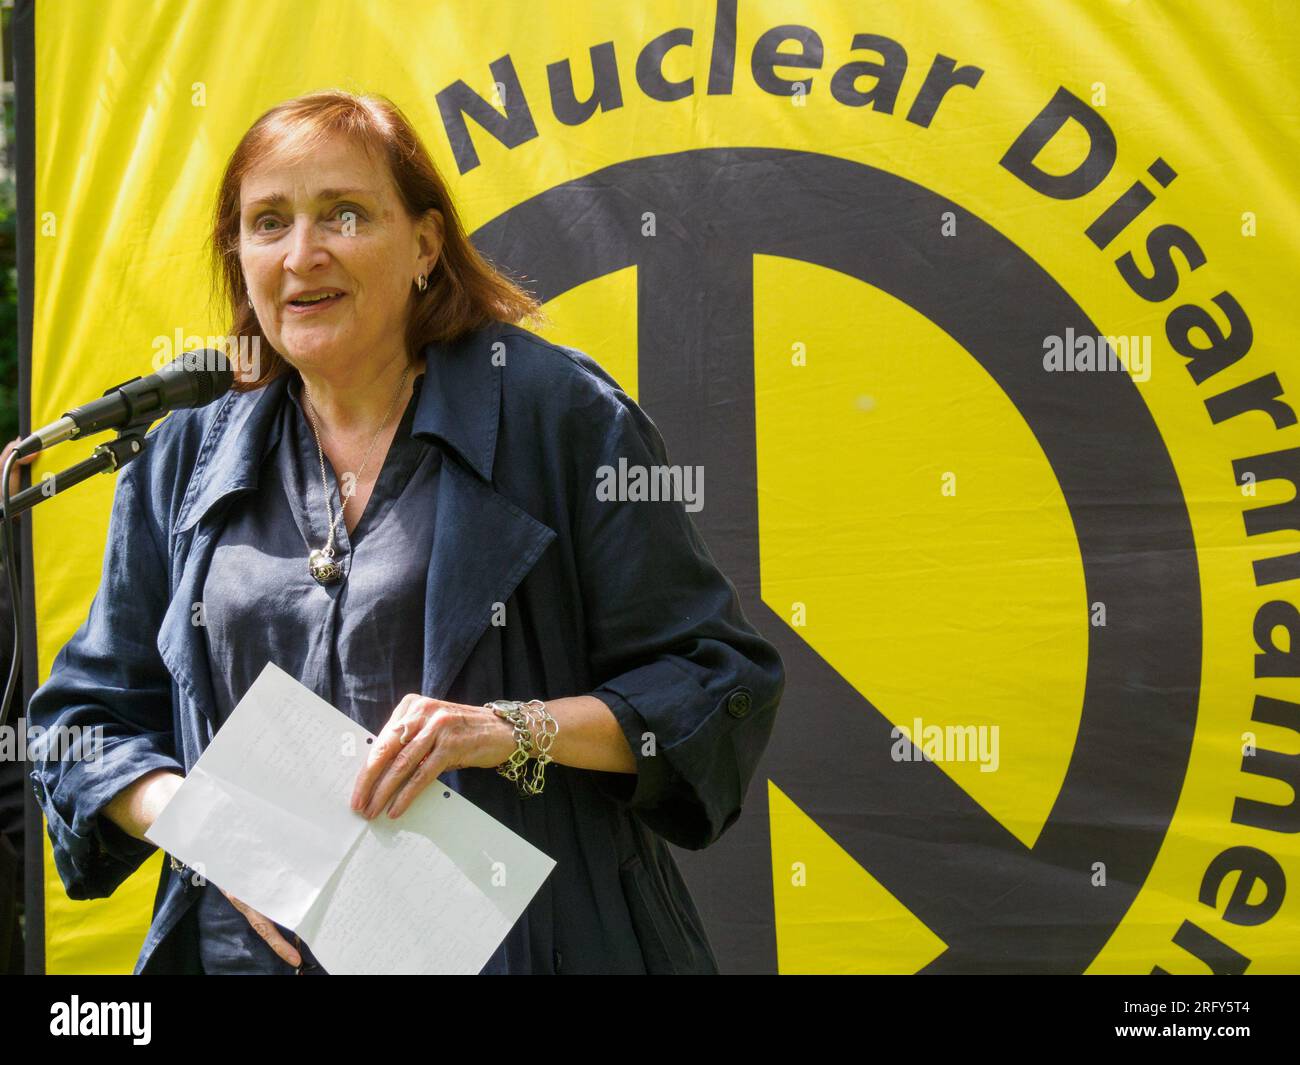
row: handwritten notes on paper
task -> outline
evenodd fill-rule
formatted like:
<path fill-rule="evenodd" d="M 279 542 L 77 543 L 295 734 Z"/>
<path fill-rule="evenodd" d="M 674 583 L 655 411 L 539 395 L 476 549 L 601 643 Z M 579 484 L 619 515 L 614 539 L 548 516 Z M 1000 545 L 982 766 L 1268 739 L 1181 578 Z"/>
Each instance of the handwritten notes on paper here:
<path fill-rule="evenodd" d="M 262 914 L 299 934 L 328 972 L 338 974 L 476 974 L 483 968 L 553 868 L 555 861 L 450 788 L 435 780 L 396 821 L 381 815 L 371 822 L 349 808 L 352 786 L 369 753 L 373 735 L 269 662 L 148 832 L 147 838 Z"/>

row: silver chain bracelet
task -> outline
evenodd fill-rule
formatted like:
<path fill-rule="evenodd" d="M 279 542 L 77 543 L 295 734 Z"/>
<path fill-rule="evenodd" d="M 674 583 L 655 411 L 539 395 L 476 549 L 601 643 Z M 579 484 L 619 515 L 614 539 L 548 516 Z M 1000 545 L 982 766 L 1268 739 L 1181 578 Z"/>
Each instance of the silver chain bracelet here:
<path fill-rule="evenodd" d="M 508 779 L 515 782 L 522 796 L 539 795 L 544 787 L 544 769 L 546 764 L 552 761 L 549 751 L 558 732 L 558 724 L 546 709 L 543 702 L 535 699 L 526 703 L 501 699 L 483 705 L 512 724 L 517 746 L 508 759 L 497 767 L 497 771 Z M 530 759 L 536 759 L 531 781 L 526 777 L 527 764 Z"/>

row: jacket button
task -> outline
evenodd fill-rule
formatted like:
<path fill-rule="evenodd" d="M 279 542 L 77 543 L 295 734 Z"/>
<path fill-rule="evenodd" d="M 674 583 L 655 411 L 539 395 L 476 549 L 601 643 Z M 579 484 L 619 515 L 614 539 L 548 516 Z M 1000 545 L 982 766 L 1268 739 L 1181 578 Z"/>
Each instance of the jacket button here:
<path fill-rule="evenodd" d="M 730 715 L 737 718 L 742 718 L 750 712 L 752 705 L 751 695 L 742 688 L 731 695 L 727 702 L 727 710 Z"/>

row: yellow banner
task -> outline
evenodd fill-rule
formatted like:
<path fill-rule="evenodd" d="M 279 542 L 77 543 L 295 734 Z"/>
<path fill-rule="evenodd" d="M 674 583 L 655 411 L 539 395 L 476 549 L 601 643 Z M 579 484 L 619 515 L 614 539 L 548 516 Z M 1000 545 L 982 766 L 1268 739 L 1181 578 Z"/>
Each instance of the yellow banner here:
<path fill-rule="evenodd" d="M 68 1 L 36 7 L 36 284 L 31 417 L 37 425 L 229 327 L 210 306 L 206 247 L 217 180 L 240 135 L 270 105 L 324 86 L 388 95 L 416 123 L 480 246 L 547 297 L 548 336 L 592 354 L 664 425 L 669 447 L 703 448 L 711 418 L 734 428 L 735 453 L 708 452 L 710 492 L 748 483 L 755 524 L 705 525 L 710 542 L 754 551 L 757 572 L 732 578 L 760 592 L 791 674 L 779 725 L 742 820 L 770 842 L 770 879 L 759 885 L 781 972 L 977 971 L 1013 967 L 1106 973 L 1290 972 L 1300 964 L 1300 905 L 1286 883 L 1300 868 L 1300 623 L 1297 393 L 1300 372 L 1293 302 L 1300 271 L 1298 16 L 1293 4 L 1204 1 L 1078 3 L 741 1 L 599 5 L 513 0 L 481 4 Z M 84 617 L 97 584 L 113 482 L 100 477 L 34 512 L 40 662 L 44 671 Z M 70 903 L 47 856 L 46 952 L 48 972 L 130 972 L 143 937 L 159 871 L 157 856 L 109 901 Z M 682 862 L 705 905 L 721 851 Z M 89 441 L 41 458 L 34 480 L 89 453 Z M 722 960 L 745 929 L 709 925 Z M 722 361 L 719 337 L 753 362 Z"/>

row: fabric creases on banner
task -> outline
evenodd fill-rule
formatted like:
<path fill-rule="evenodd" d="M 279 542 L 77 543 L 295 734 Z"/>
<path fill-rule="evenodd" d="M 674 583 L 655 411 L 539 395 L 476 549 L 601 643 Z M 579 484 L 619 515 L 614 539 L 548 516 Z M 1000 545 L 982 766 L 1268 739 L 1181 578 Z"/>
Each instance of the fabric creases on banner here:
<path fill-rule="evenodd" d="M 388 95 L 420 129 L 481 251 L 546 301 L 548 337 L 591 354 L 657 422 L 676 466 L 700 472 L 694 520 L 788 670 L 785 702 L 743 815 L 714 849 L 678 855 L 725 972 L 1279 973 L 1300 965 L 1300 903 L 1286 889 L 1300 867 L 1300 617 L 1299 362 L 1293 313 L 1300 249 L 1293 163 L 1300 153 L 1297 10 L 1285 3 L 675 2 L 591 9 L 534 0 L 475 5 L 348 4 L 346 19 L 304 19 L 289 0 L 236 0 L 150 12 L 131 0 L 36 2 L 36 161 L 32 419 L 36 425 L 225 331 L 209 302 L 205 245 L 217 180 L 239 136 L 268 106 L 318 87 Z M 98 579 L 114 480 L 100 477 L 34 511 L 39 657 L 44 671 L 85 616 Z M 147 924 L 161 858 L 154 856 L 112 899 L 71 903 L 55 874 L 46 842 L 46 969 L 52 973 L 130 972 Z M 90 440 L 40 459 L 33 480 L 89 454 Z"/>

